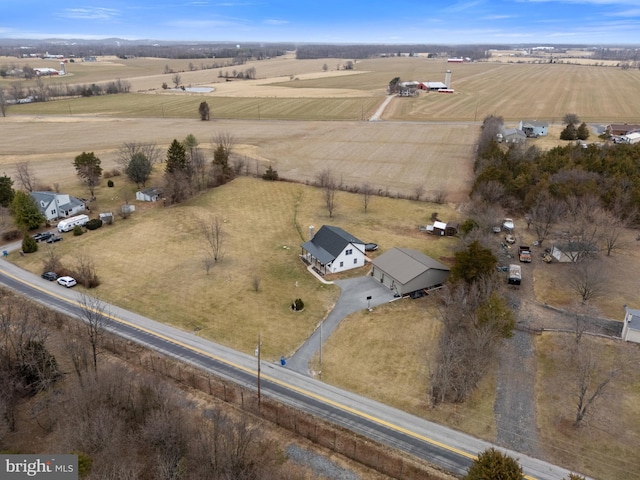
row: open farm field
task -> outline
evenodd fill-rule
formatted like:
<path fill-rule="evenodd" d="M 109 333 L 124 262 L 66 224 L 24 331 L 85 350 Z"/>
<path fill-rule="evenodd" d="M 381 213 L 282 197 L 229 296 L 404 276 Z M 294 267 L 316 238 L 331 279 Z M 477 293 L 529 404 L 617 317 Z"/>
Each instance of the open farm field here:
<path fill-rule="evenodd" d="M 12 116 L 1 119 L 3 134 L 0 139 L 0 166 L 11 176 L 16 162 L 30 161 L 41 183 L 67 185 L 77 182 L 72 164 L 74 158 L 83 151 L 94 152 L 103 162 L 103 167 L 113 168 L 117 155 L 117 149 L 125 142 L 154 142 L 165 151 L 173 139 L 183 139 L 191 133 L 201 142 L 200 148 L 212 159 L 209 143 L 214 134 L 227 131 L 237 139 L 236 154 L 249 162 L 253 173 L 257 167 L 262 171 L 270 164 L 284 177 L 302 182 L 314 182 L 319 172 L 329 168 L 344 185 L 358 186 L 368 182 L 376 189 L 392 194 L 411 195 L 415 188 L 423 185 L 427 198 L 440 191 L 446 192 L 448 202 L 466 202 L 472 179 L 472 155 L 479 128 L 475 125 L 447 125 L 376 122 L 202 121 L 177 119 L 88 117 L 78 116 L 41 117 Z"/>
<path fill-rule="evenodd" d="M 203 100 L 207 102 L 215 119 L 258 120 L 362 120 L 371 116 L 379 105 L 381 99 L 373 97 L 348 98 L 252 97 L 228 97 L 220 96 L 210 97 L 200 93 L 177 93 L 139 94 L 131 94 L 91 97 L 21 105 L 21 113 L 43 115 L 94 115 L 131 118 L 171 118 L 198 119 L 198 107 Z"/>
<path fill-rule="evenodd" d="M 559 64 L 542 64 L 538 65 L 477 63 L 451 66 L 453 94 L 428 93 L 415 97 L 396 98 L 385 112 L 383 119 L 404 120 L 439 119 L 444 120 L 469 120 L 480 121 L 489 114 L 501 116 L 507 121 L 517 121 L 523 118 L 559 122 L 567 112 L 577 113 L 583 122 L 634 122 L 640 119 L 636 103 L 629 100 L 637 97 L 634 93 L 640 88 L 640 71 L 612 68 Z"/>
<path fill-rule="evenodd" d="M 383 99 L 389 81 L 398 76 L 404 81 L 443 81 L 446 70 L 451 70 L 453 94 L 423 93 L 416 97 L 394 98 L 382 117 L 387 120 L 420 121 L 480 121 L 489 114 L 500 115 L 507 121 L 517 121 L 524 118 L 557 122 L 568 112 L 575 112 L 585 122 L 639 122 L 640 116 L 633 100 L 640 85 L 640 71 L 572 64 L 530 64 L 487 62 L 452 64 L 440 59 L 394 57 L 357 61 L 353 70 L 335 70 L 345 62 L 338 59 L 297 60 L 290 55 L 226 68 L 179 72 L 184 86 L 208 86 L 215 89 L 209 93 L 190 94 L 161 89 L 162 82 L 173 87 L 173 74 L 164 74 L 165 65 L 176 70 L 187 65 L 162 59 L 135 59 L 86 67 L 78 63 L 68 65 L 72 75 L 62 78 L 64 82 L 86 83 L 99 76 L 103 81 L 125 78 L 132 84 L 131 92 L 162 93 L 145 100 L 90 99 L 90 104 L 79 103 L 74 109 L 74 101 L 55 106 L 56 102 L 11 107 L 8 114 L 67 114 L 71 105 L 71 112 L 97 111 L 104 115 L 123 116 L 184 116 L 197 114 L 192 105 L 204 100 L 212 104 L 212 118 L 284 118 L 298 120 L 332 119 L 337 120 L 368 118 Z M 256 68 L 256 80 L 223 81 L 219 73 L 245 70 L 251 67 Z M 283 106 L 274 108 L 268 100 L 277 98 Z M 110 67 L 113 71 L 109 79 L 106 73 Z M 331 104 L 344 103 L 339 109 Z M 325 63 L 329 69 L 325 72 L 321 69 Z M 61 81 L 54 77 L 46 81 Z M 266 103 L 259 108 L 254 103 Z"/>

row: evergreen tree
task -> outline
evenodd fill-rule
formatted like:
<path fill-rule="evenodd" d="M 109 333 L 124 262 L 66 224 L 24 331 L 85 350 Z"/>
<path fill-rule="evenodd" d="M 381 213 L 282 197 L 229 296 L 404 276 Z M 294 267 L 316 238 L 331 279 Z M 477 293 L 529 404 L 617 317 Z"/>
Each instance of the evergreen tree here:
<path fill-rule="evenodd" d="M 199 108 L 199 114 L 202 121 L 208 121 L 210 118 L 210 109 L 208 103 L 204 101 L 200 103 Z"/>
<path fill-rule="evenodd" d="M 524 477 L 522 468 L 516 460 L 501 452 L 492 447 L 478 454 L 478 458 L 473 463 L 463 480 L 522 480 Z"/>
<path fill-rule="evenodd" d="M 560 135 L 560 139 L 565 140 L 575 140 L 578 138 L 577 135 L 577 130 L 574 124 L 570 123 L 563 130 Z"/>
<path fill-rule="evenodd" d="M 33 253 L 37 251 L 38 249 L 38 245 L 35 239 L 28 235 L 25 235 L 22 242 L 22 251 L 25 253 Z"/>
<path fill-rule="evenodd" d="M 588 139 L 590 134 L 589 131 L 588 127 L 585 122 L 581 123 L 577 130 L 576 137 L 577 135 L 577 139 L 583 140 L 587 140 Z"/>
<path fill-rule="evenodd" d="M 17 227 L 24 230 L 32 230 L 37 228 L 45 221 L 45 217 L 41 214 L 36 202 L 29 194 L 21 191 L 17 191 L 10 206 L 10 210 Z"/>
<path fill-rule="evenodd" d="M 451 278 L 454 282 L 462 280 L 469 284 L 483 276 L 494 272 L 496 268 L 497 260 L 490 249 L 483 247 L 477 240 L 470 243 L 465 250 L 455 253 L 455 264 L 451 269 Z"/>
<path fill-rule="evenodd" d="M 145 154 L 137 151 L 131 158 L 125 170 L 126 174 L 131 181 L 135 182 L 138 187 L 144 187 L 152 172 L 153 166 L 151 162 Z"/>
<path fill-rule="evenodd" d="M 187 157 L 185 147 L 176 139 L 174 139 L 167 152 L 165 171 L 171 174 L 179 172 L 186 172 L 188 167 L 187 162 Z"/>
<path fill-rule="evenodd" d="M 84 152 L 76 157 L 75 158 L 73 164 L 76 169 L 78 175 L 87 185 L 89 189 L 91 197 L 94 197 L 95 188 L 99 183 L 100 178 L 102 174 L 101 160 L 92 152 Z"/>
<path fill-rule="evenodd" d="M 9 206 L 14 198 L 15 192 L 12 187 L 14 182 L 8 176 L 4 175 L 5 176 L 0 177 L 0 205 L 5 208 Z"/>

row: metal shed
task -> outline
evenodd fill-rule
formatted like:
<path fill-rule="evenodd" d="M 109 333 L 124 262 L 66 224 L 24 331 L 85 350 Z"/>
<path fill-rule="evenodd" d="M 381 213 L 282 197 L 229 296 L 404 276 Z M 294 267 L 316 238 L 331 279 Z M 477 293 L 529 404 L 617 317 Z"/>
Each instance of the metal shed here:
<path fill-rule="evenodd" d="M 393 248 L 373 260 L 372 276 L 399 295 L 406 295 L 421 290 L 429 289 L 442 284 L 447 280 L 450 272 L 449 268 L 439 262 L 416 250 L 400 248 Z"/>

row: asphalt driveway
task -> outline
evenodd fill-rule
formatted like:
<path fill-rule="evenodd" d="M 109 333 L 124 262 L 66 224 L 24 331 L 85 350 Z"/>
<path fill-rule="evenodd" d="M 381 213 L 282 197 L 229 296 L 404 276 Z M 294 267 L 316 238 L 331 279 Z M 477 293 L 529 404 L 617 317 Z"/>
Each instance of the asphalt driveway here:
<path fill-rule="evenodd" d="M 301 347 L 287 361 L 287 367 L 305 375 L 309 375 L 308 363 L 319 349 L 321 341 L 325 342 L 340 322 L 347 316 L 357 311 L 387 303 L 395 299 L 393 292 L 371 276 L 367 276 L 341 280 L 333 282 L 341 288 L 341 294 L 333 309 L 324 320 L 321 328 L 317 328 Z"/>

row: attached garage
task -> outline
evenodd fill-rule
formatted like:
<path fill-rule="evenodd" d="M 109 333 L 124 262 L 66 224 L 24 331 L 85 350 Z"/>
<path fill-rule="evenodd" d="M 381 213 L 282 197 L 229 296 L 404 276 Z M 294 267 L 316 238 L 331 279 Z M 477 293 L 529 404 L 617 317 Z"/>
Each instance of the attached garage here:
<path fill-rule="evenodd" d="M 448 278 L 450 271 L 448 267 L 416 250 L 400 248 L 394 248 L 375 258 L 372 262 L 372 276 L 401 296 L 435 287 L 444 283 Z"/>

